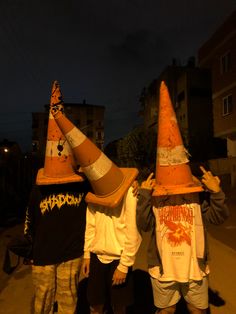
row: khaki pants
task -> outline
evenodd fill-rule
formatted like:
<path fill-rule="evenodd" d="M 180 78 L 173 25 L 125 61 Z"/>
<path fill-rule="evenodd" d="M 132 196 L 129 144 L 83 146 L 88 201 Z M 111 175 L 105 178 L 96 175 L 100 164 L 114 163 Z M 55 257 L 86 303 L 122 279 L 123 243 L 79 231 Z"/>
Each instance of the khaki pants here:
<path fill-rule="evenodd" d="M 77 293 L 79 278 L 80 269 L 81 269 L 82 258 L 77 258 L 72 260 L 58 264 L 54 265 L 38 266 L 32 265 L 32 274 L 33 282 L 35 289 L 34 314 L 49 314 L 53 313 L 53 305 L 56 300 L 58 304 L 58 314 L 74 314 L 76 310 L 77 302 Z"/>

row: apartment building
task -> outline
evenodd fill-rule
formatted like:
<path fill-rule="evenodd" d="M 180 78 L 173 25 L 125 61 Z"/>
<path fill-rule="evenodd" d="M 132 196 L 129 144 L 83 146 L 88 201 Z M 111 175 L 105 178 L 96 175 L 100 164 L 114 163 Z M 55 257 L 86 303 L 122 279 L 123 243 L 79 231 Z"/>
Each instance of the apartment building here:
<path fill-rule="evenodd" d="M 211 70 L 212 83 L 213 122 L 214 137 L 223 138 L 227 140 L 227 152 L 228 160 L 222 160 L 218 161 L 218 172 L 223 174 L 227 172 L 231 172 L 231 184 L 236 185 L 236 102 L 236 11 L 234 11 L 226 20 L 203 45 L 199 48 L 198 55 L 198 61 L 199 67 Z M 215 166 L 217 161 L 214 162 Z"/>
<path fill-rule="evenodd" d="M 159 102 L 159 90 L 161 81 L 164 80 L 168 87 L 171 99 L 175 104 L 177 95 L 176 88 L 176 83 L 177 79 L 182 72 L 183 71 L 183 67 L 176 65 L 176 61 L 174 59 L 172 65 L 167 66 L 159 76 L 159 77 L 151 82 L 147 88 L 143 89 L 142 98 L 141 104 L 142 106 L 140 113 L 143 117 L 144 121 L 144 125 L 145 129 L 154 128 L 156 131 L 157 125 L 158 112 Z"/>
<path fill-rule="evenodd" d="M 185 147 L 188 149 L 192 160 L 205 160 L 213 156 L 225 153 L 219 148 L 219 143 L 214 142 L 213 135 L 212 104 L 211 97 L 211 75 L 209 70 L 205 69 L 201 69 L 195 66 L 194 58 L 190 58 L 186 66 L 181 66 L 174 64 L 167 66 L 157 79 L 152 82 L 146 90 L 145 105 L 143 110 L 144 124 L 145 128 L 153 128 L 157 129 L 157 122 L 159 102 L 159 91 L 160 83 L 163 79 L 167 84 L 181 132 Z"/>

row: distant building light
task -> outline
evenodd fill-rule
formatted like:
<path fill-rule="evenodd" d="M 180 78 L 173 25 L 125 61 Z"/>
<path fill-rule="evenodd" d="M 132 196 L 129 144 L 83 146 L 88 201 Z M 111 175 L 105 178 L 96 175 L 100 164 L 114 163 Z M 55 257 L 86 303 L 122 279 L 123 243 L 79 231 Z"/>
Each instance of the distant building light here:
<path fill-rule="evenodd" d="M 4 152 L 6 153 L 10 151 L 9 150 L 8 148 L 4 148 Z"/>

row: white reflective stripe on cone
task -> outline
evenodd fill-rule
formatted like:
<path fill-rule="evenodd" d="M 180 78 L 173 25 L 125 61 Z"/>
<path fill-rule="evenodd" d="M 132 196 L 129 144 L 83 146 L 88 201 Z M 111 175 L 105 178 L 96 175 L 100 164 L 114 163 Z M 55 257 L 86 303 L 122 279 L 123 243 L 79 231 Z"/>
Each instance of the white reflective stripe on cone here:
<path fill-rule="evenodd" d="M 111 168 L 112 166 L 112 162 L 105 154 L 101 153 L 100 157 L 93 163 L 90 165 L 86 167 L 82 167 L 82 169 L 83 171 L 90 181 L 96 181 L 105 176 Z"/>
<path fill-rule="evenodd" d="M 158 155 L 158 163 L 162 166 L 166 166 L 182 164 L 190 162 L 189 161 L 188 157 L 188 153 L 187 151 L 183 145 L 179 145 L 172 148 L 164 147 L 158 147 L 157 153 Z"/>
<path fill-rule="evenodd" d="M 74 148 L 80 145 L 85 141 L 87 137 L 78 129 L 75 126 L 73 129 L 66 134 L 65 135 L 65 136 L 72 148 Z"/>
<path fill-rule="evenodd" d="M 64 140 L 56 141 L 47 141 L 46 150 L 46 158 L 47 156 L 52 157 L 57 157 L 61 156 L 59 154 L 60 152 L 62 156 L 63 155 L 68 156 L 72 154 L 71 149 L 69 145 L 65 139 Z M 63 149 L 62 151 L 58 150 L 58 145 L 60 145 L 64 148 Z"/>

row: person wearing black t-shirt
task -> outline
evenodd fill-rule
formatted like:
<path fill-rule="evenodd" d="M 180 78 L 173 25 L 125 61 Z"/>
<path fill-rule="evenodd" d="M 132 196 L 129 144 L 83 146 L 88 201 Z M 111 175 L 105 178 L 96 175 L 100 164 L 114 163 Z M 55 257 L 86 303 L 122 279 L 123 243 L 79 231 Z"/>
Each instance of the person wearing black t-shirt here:
<path fill-rule="evenodd" d="M 85 197 L 90 188 L 88 181 L 72 183 L 45 185 L 35 185 L 32 190 L 26 214 L 24 233 L 28 237 L 33 238 L 33 257 L 32 274 L 35 287 L 35 313 L 52 313 L 55 300 L 56 300 L 61 313 L 74 313 L 76 309 L 77 299 L 77 291 L 80 269 L 82 261 L 85 229 L 86 213 L 86 206 Z"/>

